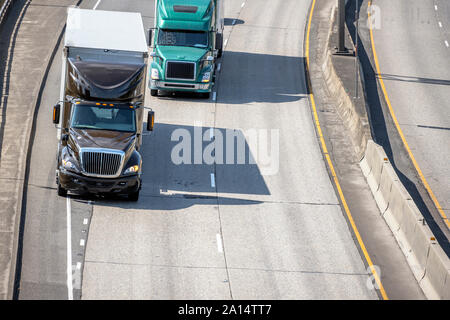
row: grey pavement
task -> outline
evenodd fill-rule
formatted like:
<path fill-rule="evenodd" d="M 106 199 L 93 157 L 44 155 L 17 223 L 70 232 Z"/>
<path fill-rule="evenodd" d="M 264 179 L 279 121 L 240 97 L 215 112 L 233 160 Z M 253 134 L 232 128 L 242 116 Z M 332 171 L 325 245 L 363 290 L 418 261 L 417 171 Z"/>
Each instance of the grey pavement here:
<path fill-rule="evenodd" d="M 188 94 L 155 98 L 148 95 L 147 105 L 156 111 L 155 132 L 143 136 L 144 182 L 140 200 L 136 203 L 114 199 L 70 198 L 72 234 L 70 253 L 66 246 L 66 220 L 67 200 L 56 195 L 54 179 L 56 144 L 56 130 L 51 123 L 51 107 L 58 98 L 60 78 L 60 49 L 56 54 L 46 83 L 37 117 L 27 193 L 20 299 L 68 299 L 66 256 L 71 256 L 76 278 L 82 277 L 81 289 L 75 284 L 74 298 L 95 299 L 378 299 L 376 292 L 367 286 L 368 274 L 343 214 L 326 169 L 314 130 L 304 76 L 303 43 L 305 26 L 310 1 L 272 1 L 262 8 L 258 0 L 247 0 L 242 8 L 242 0 L 226 1 L 226 17 L 228 22 L 236 18 L 236 26 L 228 23 L 225 31 L 226 47 L 216 88 L 216 100 L 202 100 Z M 253 129 L 276 129 L 279 134 L 279 171 L 273 175 L 264 175 L 264 161 L 259 156 L 256 164 L 236 165 L 176 165 L 171 162 L 170 153 L 175 143 L 169 140 L 173 130 L 180 128 L 192 132 L 199 127 L 205 130 L 212 127 L 223 133 L 226 128 L 244 132 Z M 102 0 L 96 9 L 134 11 L 142 12 L 145 27 L 152 27 L 154 2 L 141 0 L 125 1 Z M 259 145 L 246 140 L 246 151 L 254 156 L 260 153 Z M 92 8 L 98 1 L 91 0 L 81 3 L 82 8 Z M 60 12 L 58 19 L 65 20 L 65 14 Z M 216 179 L 211 185 L 211 173 Z"/>
<path fill-rule="evenodd" d="M 377 299 L 376 292 L 366 287 L 367 273 L 340 208 L 322 158 L 312 123 L 303 69 L 302 44 L 309 2 L 287 1 L 272 1 L 261 7 L 259 1 L 235 1 L 226 2 L 226 18 L 240 20 L 239 24 L 226 26 L 226 46 L 216 90 L 217 101 L 199 100 L 189 95 L 167 96 L 149 99 L 149 104 L 157 113 L 155 132 L 144 138 L 144 176 L 142 196 L 136 205 L 117 201 L 95 201 L 86 252 L 82 292 L 82 299 L 164 299 L 271 299 Z M 205 130 L 211 127 L 221 130 L 234 129 L 243 132 L 253 129 L 276 129 L 279 135 L 279 169 L 274 175 L 264 175 L 265 166 L 260 157 L 256 164 L 236 165 L 174 165 L 170 160 L 171 148 L 175 145 L 168 140 L 174 129 L 181 127 L 191 132 L 199 126 Z M 246 140 L 248 152 L 260 155 L 259 145 Z M 116 9 L 114 1 L 103 0 L 97 9 Z M 142 9 L 142 15 L 149 16 L 153 11 Z M 210 174 L 215 176 L 215 184 L 211 185 Z"/>

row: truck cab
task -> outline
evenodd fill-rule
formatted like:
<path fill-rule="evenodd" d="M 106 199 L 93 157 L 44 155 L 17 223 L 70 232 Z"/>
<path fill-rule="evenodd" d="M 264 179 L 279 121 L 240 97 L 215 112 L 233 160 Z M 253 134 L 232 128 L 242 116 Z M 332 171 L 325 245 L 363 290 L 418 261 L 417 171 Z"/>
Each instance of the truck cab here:
<path fill-rule="evenodd" d="M 78 194 L 116 194 L 127 195 L 130 200 L 137 201 L 141 187 L 142 157 L 140 153 L 142 142 L 144 107 L 147 72 L 148 49 L 140 13 L 109 12 L 70 8 L 68 12 L 68 16 L 63 57 L 61 92 L 60 100 L 53 108 L 53 123 L 59 125 L 56 178 L 58 194 L 65 197 L 68 191 Z M 147 130 L 153 130 L 154 118 L 153 110 L 147 112 Z"/>
<path fill-rule="evenodd" d="M 208 98 L 214 84 L 215 70 L 215 60 L 222 55 L 223 47 L 223 31 L 224 27 L 223 8 L 223 0 L 191 0 L 187 1 L 177 0 L 156 0 L 155 5 L 155 26 L 150 34 L 150 38 L 153 44 L 153 50 L 150 55 L 153 59 L 150 70 L 150 88 L 152 96 L 157 96 L 159 91 L 184 91 L 199 92 L 203 97 Z"/>

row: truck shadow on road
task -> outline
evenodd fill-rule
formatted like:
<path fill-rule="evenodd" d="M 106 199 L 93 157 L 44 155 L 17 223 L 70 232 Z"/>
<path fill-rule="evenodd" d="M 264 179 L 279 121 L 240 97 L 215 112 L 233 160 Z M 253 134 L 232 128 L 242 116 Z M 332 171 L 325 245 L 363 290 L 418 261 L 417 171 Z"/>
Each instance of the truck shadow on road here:
<path fill-rule="evenodd" d="M 261 168 L 257 164 L 257 157 L 254 153 L 259 151 L 259 155 L 265 154 L 270 156 L 279 150 L 271 151 L 270 143 L 267 151 L 261 151 L 261 143 L 266 143 L 257 130 L 227 130 L 223 128 L 215 128 L 212 141 L 210 128 L 197 126 L 184 126 L 162 123 L 155 123 L 155 132 L 143 137 L 143 145 L 141 150 L 143 158 L 143 183 L 140 200 L 136 202 L 129 202 L 125 199 L 106 197 L 96 202 L 96 205 L 119 207 L 126 209 L 175 210 L 195 205 L 242 205 L 257 204 L 263 202 L 253 196 L 264 196 L 271 195 L 264 180 L 263 174 L 270 171 L 269 165 Z M 238 194 L 238 197 L 230 197 L 218 196 L 217 192 L 221 194 Z M 266 164 L 270 162 L 270 157 L 265 156 Z M 212 163 L 215 158 L 217 163 Z"/>
<path fill-rule="evenodd" d="M 240 24 L 244 24 L 244 21 L 240 19 L 226 18 L 224 18 L 224 25 L 227 26 L 231 26 Z"/>
<path fill-rule="evenodd" d="M 376 76 L 378 78 L 382 77 L 384 81 L 399 81 L 404 82 L 419 83 L 435 85 L 442 85 L 449 86 L 450 84 L 450 80 L 438 79 L 428 78 L 399 75 L 385 74 L 380 74 Z"/>
<path fill-rule="evenodd" d="M 300 57 L 229 51 L 225 51 L 221 67 L 222 71 L 219 75 L 218 88 L 218 102 L 227 104 L 268 103 L 280 104 L 298 101 L 305 97 L 308 93 L 305 77 L 305 58 Z"/>
<path fill-rule="evenodd" d="M 224 51 L 224 56 L 217 61 L 222 65 L 216 77 L 216 83 L 213 89 L 217 94 L 217 103 L 226 104 L 236 104 L 243 105 L 255 103 L 281 104 L 299 101 L 309 93 L 307 87 L 305 77 L 305 58 L 301 57 L 229 51 Z M 178 92 L 174 94 L 165 93 L 160 99 L 175 99 L 179 101 L 195 102 L 198 98 L 198 94 Z M 158 103 L 154 99 L 152 103 Z M 206 101 L 200 99 L 199 102 Z"/>

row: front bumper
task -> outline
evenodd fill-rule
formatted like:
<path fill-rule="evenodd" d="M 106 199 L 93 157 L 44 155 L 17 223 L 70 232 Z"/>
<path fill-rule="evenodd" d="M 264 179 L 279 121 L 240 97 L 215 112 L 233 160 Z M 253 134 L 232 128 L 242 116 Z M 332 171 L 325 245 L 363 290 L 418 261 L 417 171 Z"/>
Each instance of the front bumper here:
<path fill-rule="evenodd" d="M 85 194 L 89 193 L 98 194 L 105 194 L 109 193 L 120 194 L 129 194 L 138 191 L 141 187 L 141 180 L 140 175 L 123 176 L 116 178 L 102 178 L 88 177 L 65 170 L 60 168 L 58 175 L 58 180 L 62 187 L 67 190 L 79 194 Z"/>
<path fill-rule="evenodd" d="M 212 82 L 207 83 L 187 82 L 162 81 L 160 80 L 150 80 L 150 88 L 154 90 L 156 89 L 160 90 L 177 91 L 184 91 L 205 92 L 212 92 Z"/>

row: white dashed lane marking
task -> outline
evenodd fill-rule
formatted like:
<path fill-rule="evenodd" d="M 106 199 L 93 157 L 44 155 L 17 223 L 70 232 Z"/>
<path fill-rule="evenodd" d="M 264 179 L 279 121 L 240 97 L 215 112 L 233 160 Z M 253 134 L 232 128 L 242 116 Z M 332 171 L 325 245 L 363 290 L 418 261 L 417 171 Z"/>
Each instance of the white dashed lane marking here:
<path fill-rule="evenodd" d="M 210 174 L 211 180 L 211 187 L 214 188 L 215 188 L 215 177 L 214 173 L 212 173 Z"/>
<path fill-rule="evenodd" d="M 217 243 L 218 251 L 219 253 L 223 253 L 223 248 L 221 236 L 219 233 L 216 235 Z"/>
<path fill-rule="evenodd" d="M 101 1 L 102 0 L 98 0 L 96 4 L 94 5 L 93 10 L 97 10 L 96 9 L 100 3 Z"/>

